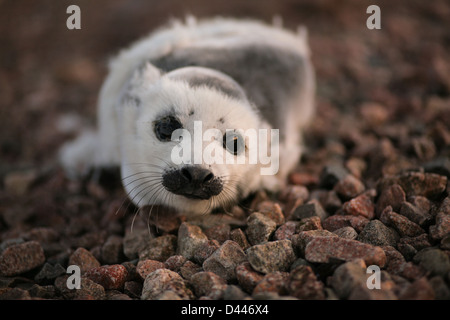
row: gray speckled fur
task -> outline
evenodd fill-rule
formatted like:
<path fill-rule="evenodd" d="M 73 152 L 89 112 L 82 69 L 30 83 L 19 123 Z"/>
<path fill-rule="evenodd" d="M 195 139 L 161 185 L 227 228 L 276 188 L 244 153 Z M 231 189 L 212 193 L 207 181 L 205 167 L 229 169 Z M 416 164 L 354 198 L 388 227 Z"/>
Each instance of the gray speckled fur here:
<path fill-rule="evenodd" d="M 300 90 L 304 69 L 304 60 L 298 55 L 271 46 L 253 45 L 232 49 L 198 48 L 190 48 L 180 49 L 165 56 L 149 61 L 154 65 L 164 71 L 168 72 L 185 66 L 200 66 L 221 71 L 231 77 L 243 87 L 249 100 L 256 105 L 264 118 L 275 128 L 280 128 L 281 138 L 284 134 L 283 129 L 285 121 L 283 116 L 287 110 L 282 110 L 294 90 Z"/>

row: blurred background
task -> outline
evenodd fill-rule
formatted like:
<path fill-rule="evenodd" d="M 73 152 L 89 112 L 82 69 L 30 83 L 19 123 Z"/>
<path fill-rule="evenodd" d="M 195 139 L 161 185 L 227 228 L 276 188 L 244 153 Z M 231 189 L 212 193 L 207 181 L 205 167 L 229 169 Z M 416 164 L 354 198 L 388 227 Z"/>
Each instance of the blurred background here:
<path fill-rule="evenodd" d="M 116 0 L 81 1 L 77 0 L 41 0 L 37 1 L 11 0 L 0 0 L 0 174 L 2 182 L 9 172 L 29 167 L 41 167 L 53 162 L 60 144 L 76 135 L 72 127 L 95 123 L 97 95 L 106 73 L 107 59 L 119 50 L 173 18 L 184 18 L 188 13 L 200 18 L 218 15 L 246 18 L 257 18 L 271 23 L 274 16 L 280 16 L 285 27 L 294 29 L 299 25 L 305 25 L 308 29 L 318 85 L 318 117 L 315 121 L 311 146 L 323 145 L 334 127 L 338 128 L 348 124 L 341 116 L 349 113 L 373 122 L 382 121 L 414 121 L 417 128 L 438 121 L 440 127 L 449 125 L 450 61 L 450 3 L 445 0 L 428 1 L 306 0 L 232 0 L 222 1 L 200 0 L 136 0 L 132 1 Z M 377 4 L 381 9 L 381 30 L 370 30 L 366 28 L 367 6 Z M 67 6 L 77 4 L 81 10 L 81 30 L 66 29 Z M 58 129 L 64 123 L 65 132 Z"/>

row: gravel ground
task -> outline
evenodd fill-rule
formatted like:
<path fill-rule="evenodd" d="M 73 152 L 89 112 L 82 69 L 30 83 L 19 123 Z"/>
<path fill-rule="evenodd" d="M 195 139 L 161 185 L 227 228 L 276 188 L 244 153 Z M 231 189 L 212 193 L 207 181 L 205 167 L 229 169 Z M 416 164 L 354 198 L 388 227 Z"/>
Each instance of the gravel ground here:
<path fill-rule="evenodd" d="M 217 3 L 206 1 L 167 1 L 150 4 L 146 1 L 75 1 L 82 9 L 82 31 L 68 31 L 65 27 L 66 3 L 40 0 L 32 3 L 22 1 L 0 2 L 0 157 L 0 299 L 90 299 L 94 300 L 165 299 L 445 299 L 450 299 L 450 32 L 450 6 L 447 1 L 376 1 L 382 12 L 382 30 L 367 30 L 365 7 L 361 1 L 276 1 L 263 1 L 256 7 L 249 2 L 233 1 Z M 105 61 L 108 56 L 171 17 L 179 17 L 188 12 L 201 16 L 215 15 L 250 16 L 269 21 L 274 14 L 280 14 L 288 28 L 303 23 L 308 27 L 318 83 L 317 116 L 305 136 L 307 149 L 297 169 L 290 175 L 288 186 L 279 194 L 258 193 L 233 209 L 232 215 L 214 215 L 191 221 L 165 208 L 136 210 L 127 200 L 114 171 L 103 171 L 97 180 L 70 181 L 55 163 L 56 152 L 62 143 L 75 136 L 79 126 L 95 122 L 95 105 L 98 91 L 105 73 Z M 68 289 L 68 265 L 79 265 L 81 273 L 81 290 Z M 380 289 L 368 289 L 366 269 L 372 265 L 380 267 Z"/>

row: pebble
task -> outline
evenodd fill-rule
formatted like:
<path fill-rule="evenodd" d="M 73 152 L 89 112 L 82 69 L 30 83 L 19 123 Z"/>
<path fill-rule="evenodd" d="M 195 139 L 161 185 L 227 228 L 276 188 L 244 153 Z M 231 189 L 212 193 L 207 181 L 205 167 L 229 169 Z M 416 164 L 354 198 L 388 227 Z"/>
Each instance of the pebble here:
<path fill-rule="evenodd" d="M 357 232 L 361 232 L 369 221 L 368 219 L 362 216 L 344 215 L 333 215 L 324 220 L 322 223 L 323 228 L 331 232 L 341 228 L 349 226 L 354 228 Z"/>
<path fill-rule="evenodd" d="M 101 248 L 101 260 L 106 264 L 114 264 L 118 263 L 123 260 L 123 238 L 119 236 L 115 235 L 109 236 Z"/>
<path fill-rule="evenodd" d="M 164 235 L 151 239 L 146 247 L 139 251 L 139 259 L 142 260 L 148 259 L 155 260 L 163 262 L 167 260 L 171 256 L 175 255 L 177 246 L 177 236 L 170 234 Z"/>
<path fill-rule="evenodd" d="M 400 210 L 402 203 L 406 201 L 406 195 L 401 186 L 395 183 L 387 187 L 382 190 L 378 199 L 376 203 L 376 213 L 377 217 L 380 217 L 381 213 L 387 206 L 391 206 L 395 212 Z"/>
<path fill-rule="evenodd" d="M 198 297 L 206 296 L 211 299 L 217 300 L 223 298 L 227 285 L 225 280 L 216 274 L 212 272 L 198 272 L 191 277 L 190 282 L 193 288 L 195 295 Z"/>
<path fill-rule="evenodd" d="M 186 258 L 180 255 L 175 255 L 170 257 L 164 262 L 165 268 L 166 268 L 172 271 L 179 272 L 180 270 L 180 269 L 187 260 Z"/>
<path fill-rule="evenodd" d="M 196 252 L 200 246 L 208 242 L 208 238 L 202 231 L 200 227 L 184 222 L 183 222 L 180 227 L 178 231 L 177 246 L 177 254 L 184 256 L 187 259 L 193 259 Z"/>
<path fill-rule="evenodd" d="M 275 232 L 274 236 L 274 240 L 283 240 L 288 239 L 286 240 L 291 240 L 292 236 L 295 234 L 298 223 L 299 222 L 293 221 L 287 221 L 287 222 L 280 226 Z"/>
<path fill-rule="evenodd" d="M 126 268 L 122 265 L 115 264 L 117 265 L 106 265 L 90 269 L 83 275 L 87 278 L 101 285 L 106 289 L 122 289 L 127 279 L 128 272 Z"/>
<path fill-rule="evenodd" d="M 43 284 L 43 283 L 47 284 L 51 284 L 57 277 L 62 275 L 66 273 L 66 269 L 59 264 L 53 265 L 49 263 L 45 263 L 39 272 L 34 278 L 34 280 L 38 283 Z"/>
<path fill-rule="evenodd" d="M 444 238 L 446 235 L 450 234 L 450 214 L 441 211 L 437 214 L 436 219 L 436 224 L 431 226 L 430 227 L 429 229 L 431 237 L 435 240 L 439 240 Z"/>
<path fill-rule="evenodd" d="M 363 191 L 364 193 L 365 188 L 364 184 L 357 178 L 353 175 L 349 174 L 343 178 L 336 183 L 333 189 L 342 199 L 348 200 L 356 197 L 362 193 Z"/>
<path fill-rule="evenodd" d="M 425 277 L 421 278 L 416 280 L 404 289 L 399 296 L 399 300 L 432 300 L 436 297 L 433 289 L 428 281 Z"/>
<path fill-rule="evenodd" d="M 333 231 L 333 233 L 342 238 L 354 240 L 355 239 L 358 237 L 358 234 L 354 228 L 347 226 L 349 227 L 344 227 Z"/>
<path fill-rule="evenodd" d="M 344 167 L 340 165 L 328 165 L 323 168 L 323 169 L 320 175 L 319 182 L 320 187 L 324 188 L 329 189 L 333 188 L 339 181 L 344 179 L 348 174 L 349 176 L 349 171 Z"/>
<path fill-rule="evenodd" d="M 304 218 L 300 220 L 295 231 L 297 233 L 299 233 L 303 231 L 314 230 L 319 230 L 323 229 L 322 226 L 320 218 L 318 216 L 314 216 L 312 217 Z"/>
<path fill-rule="evenodd" d="M 302 300 L 321 300 L 325 299 L 324 286 L 322 282 L 318 280 L 314 272 L 310 266 L 300 265 L 291 271 L 286 285 L 288 293 L 292 296 Z"/>
<path fill-rule="evenodd" d="M 139 252 L 145 248 L 147 248 L 148 244 L 151 239 L 151 235 L 147 229 L 143 228 L 144 229 L 139 229 L 131 231 L 125 233 L 123 240 L 123 251 L 126 257 L 131 260 L 139 257 Z"/>
<path fill-rule="evenodd" d="M 269 240 L 272 235 L 275 231 L 277 226 L 276 222 L 259 212 L 254 212 L 248 217 L 247 222 L 247 228 L 246 233 L 250 244 L 254 245 L 263 243 Z"/>
<path fill-rule="evenodd" d="M 304 204 L 297 207 L 296 207 L 291 216 L 292 221 L 293 220 L 301 220 L 305 218 L 316 216 L 320 218 L 322 221 L 328 217 L 328 215 L 320 203 L 317 199 L 313 199 Z"/>
<path fill-rule="evenodd" d="M 296 253 L 301 256 L 304 256 L 305 252 L 305 249 L 308 243 L 313 239 L 319 237 L 337 237 L 337 235 L 327 230 L 310 230 L 308 231 L 303 231 L 298 234 L 294 235 L 292 238 L 292 245 Z"/>
<path fill-rule="evenodd" d="M 136 270 L 138 274 L 142 280 L 145 280 L 146 276 L 155 270 L 165 268 L 165 264 L 159 261 L 148 259 L 144 260 L 140 260 L 136 266 Z"/>
<path fill-rule="evenodd" d="M 300 205 L 305 203 L 309 197 L 309 190 L 305 186 L 297 185 L 291 185 L 291 184 L 282 190 L 279 198 L 286 203 L 285 210 L 288 214 L 287 218 L 290 216 L 292 209 Z"/>
<path fill-rule="evenodd" d="M 395 176 L 382 178 L 377 185 L 377 188 L 383 190 L 384 188 L 393 184 L 397 184 L 401 186 L 405 193 L 407 197 L 414 196 L 423 196 L 429 199 L 434 199 L 442 195 L 442 193 L 446 190 L 447 184 L 447 177 L 432 173 L 414 172 L 409 172 Z"/>
<path fill-rule="evenodd" d="M 187 260 L 180 268 L 179 274 L 185 279 L 189 281 L 193 275 L 201 271 L 202 271 L 202 267 L 199 265 L 189 260 Z"/>
<path fill-rule="evenodd" d="M 29 271 L 42 265 L 45 261 L 45 257 L 44 252 L 39 242 L 33 241 L 29 241 L 10 246 L 3 250 L 0 256 L 0 274 L 7 276 L 12 276 L 20 274 Z"/>
<path fill-rule="evenodd" d="M 216 240 L 209 240 L 206 242 L 202 243 L 197 247 L 197 251 L 194 254 L 193 260 L 198 263 L 203 264 L 203 262 L 211 256 L 220 246 L 219 242 Z"/>
<path fill-rule="evenodd" d="M 230 240 L 231 240 L 239 244 L 244 251 L 248 248 L 250 247 L 250 243 L 249 243 L 245 234 L 240 227 L 235 229 L 233 229 L 230 233 Z"/>
<path fill-rule="evenodd" d="M 235 271 L 236 273 L 236 277 L 240 286 L 242 287 L 242 289 L 248 293 L 252 293 L 254 288 L 257 284 L 260 280 L 261 281 L 264 276 L 265 275 L 254 270 L 251 266 L 249 262 L 244 262 L 236 267 Z"/>
<path fill-rule="evenodd" d="M 377 246 L 395 246 L 400 238 L 396 231 L 390 228 L 385 226 L 381 221 L 377 220 L 370 220 L 366 225 L 359 235 L 358 234 L 357 240 L 366 243 Z"/>
<path fill-rule="evenodd" d="M 271 272 L 267 274 L 258 282 L 253 291 L 252 296 L 260 294 L 264 292 L 272 292 L 276 293 L 280 295 L 286 294 L 286 290 L 285 286 L 289 277 L 289 273 L 285 272 L 275 271 L 276 272 Z"/>
<path fill-rule="evenodd" d="M 354 240 L 345 239 L 337 237 L 318 237 L 311 240 L 307 245 L 305 249 L 305 259 L 310 262 L 321 263 L 329 263 L 331 258 L 335 258 L 346 261 L 352 260 L 358 258 L 363 259 L 367 265 L 376 265 L 382 268 L 386 262 L 386 256 L 384 252 L 381 248 L 367 244 Z"/>
<path fill-rule="evenodd" d="M 343 214 L 346 215 L 362 216 L 370 220 L 374 218 L 375 214 L 375 209 L 374 205 L 370 196 L 366 194 L 362 194 L 344 203 L 342 207 Z"/>
<path fill-rule="evenodd" d="M 246 255 L 240 246 L 236 242 L 228 240 L 221 245 L 209 258 L 204 261 L 203 266 L 203 270 L 212 272 L 216 274 L 227 281 L 232 281 L 236 280 L 236 274 L 235 269 L 238 265 L 247 260 Z"/>
<path fill-rule="evenodd" d="M 55 281 L 55 285 L 56 291 L 62 294 L 65 299 L 82 300 L 103 300 L 106 298 L 105 289 L 103 286 L 95 282 L 90 279 L 85 277 L 81 277 L 80 285 L 80 289 L 67 289 L 67 281 L 68 275 L 58 277 Z"/>
<path fill-rule="evenodd" d="M 411 221 L 419 225 L 420 226 L 424 226 L 424 225 L 429 223 L 432 219 L 432 217 L 429 213 L 422 210 L 416 206 L 408 202 L 404 201 L 401 206 L 399 213 L 407 218 Z"/>
<path fill-rule="evenodd" d="M 348 298 L 354 288 L 359 286 L 366 285 L 366 263 L 361 259 L 355 259 L 355 260 L 347 262 L 337 267 L 332 276 L 329 282 L 331 287 L 332 287 L 339 298 L 344 299 Z"/>
<path fill-rule="evenodd" d="M 450 271 L 450 260 L 449 256 L 442 250 L 435 248 L 427 248 L 420 251 L 414 256 L 413 261 L 423 267 L 433 275 L 444 276 Z"/>
<path fill-rule="evenodd" d="M 221 244 L 226 241 L 230 239 L 230 233 L 231 229 L 229 224 L 220 224 L 206 229 L 204 233 L 210 240 L 217 240 L 219 244 Z"/>
<path fill-rule="evenodd" d="M 77 248 L 71 255 L 69 259 L 69 265 L 75 265 L 79 267 L 81 272 L 81 274 L 83 274 L 90 269 L 100 267 L 100 262 L 96 259 L 92 253 L 84 248 Z"/>
<path fill-rule="evenodd" d="M 279 203 L 267 200 L 258 204 L 256 208 L 256 211 L 261 213 L 277 223 L 277 227 L 285 222 L 285 218 L 280 205 Z"/>
<path fill-rule="evenodd" d="M 269 242 L 251 247 L 246 251 L 248 260 L 253 269 L 257 271 L 265 274 L 276 271 L 285 271 L 289 270 L 290 265 L 295 261 L 296 257 L 290 240 L 279 240 L 275 241 Z"/>
<path fill-rule="evenodd" d="M 167 291 L 171 291 L 179 297 L 184 300 L 191 299 L 193 298 L 193 294 L 189 288 L 187 288 L 186 284 L 182 277 L 177 273 L 168 269 L 158 269 L 148 275 L 145 280 L 143 286 L 141 297 L 142 300 L 151 300 L 158 299 L 163 293 Z"/>
<path fill-rule="evenodd" d="M 417 224 L 411 221 L 407 218 L 397 213 L 393 212 L 391 207 L 389 206 L 381 213 L 380 219 L 386 226 L 391 226 L 398 232 L 401 237 L 415 237 L 426 232 Z"/>
<path fill-rule="evenodd" d="M 419 251 L 428 247 L 431 247 L 431 243 L 429 242 L 428 235 L 426 234 L 422 234 L 416 237 L 405 237 L 400 239 L 398 243 L 399 244 L 407 244 Z"/>

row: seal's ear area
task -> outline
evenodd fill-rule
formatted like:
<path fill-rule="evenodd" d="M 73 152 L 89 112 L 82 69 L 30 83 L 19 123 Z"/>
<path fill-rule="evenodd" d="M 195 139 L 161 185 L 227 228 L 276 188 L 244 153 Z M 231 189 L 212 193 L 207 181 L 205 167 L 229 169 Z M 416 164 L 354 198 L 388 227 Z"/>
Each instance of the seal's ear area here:
<path fill-rule="evenodd" d="M 161 71 L 154 66 L 149 62 L 144 62 L 137 67 L 132 76 L 129 82 L 128 88 L 132 90 L 139 89 L 143 89 L 147 88 L 155 83 L 161 76 Z"/>

